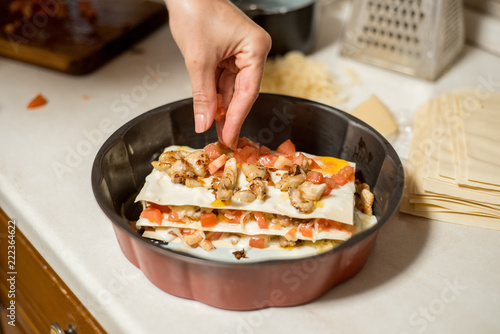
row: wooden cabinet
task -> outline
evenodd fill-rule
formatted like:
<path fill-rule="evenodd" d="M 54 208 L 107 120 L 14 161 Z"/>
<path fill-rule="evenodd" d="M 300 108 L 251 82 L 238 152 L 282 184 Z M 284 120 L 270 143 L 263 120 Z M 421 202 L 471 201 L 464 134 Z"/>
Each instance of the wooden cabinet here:
<path fill-rule="evenodd" d="M 35 333 L 49 333 L 52 323 L 57 323 L 63 330 L 67 330 L 71 325 L 74 329 L 72 334 L 97 333 L 105 333 L 104 330 L 67 286 L 37 251 L 22 233 L 18 226 L 14 225 L 4 212 L 0 208 L 0 297 L 1 321 L 0 333 L 24 333 L 28 334 Z M 15 328 L 7 323 L 12 320 L 8 317 L 12 312 L 12 300 L 15 304 Z"/>

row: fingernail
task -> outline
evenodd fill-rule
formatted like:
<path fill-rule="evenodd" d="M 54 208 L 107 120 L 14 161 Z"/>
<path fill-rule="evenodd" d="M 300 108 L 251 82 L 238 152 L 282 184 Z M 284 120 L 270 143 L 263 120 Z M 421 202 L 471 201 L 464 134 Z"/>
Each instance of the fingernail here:
<path fill-rule="evenodd" d="M 198 133 L 204 132 L 206 129 L 206 116 L 203 114 L 196 114 L 195 117 L 195 131 Z"/>

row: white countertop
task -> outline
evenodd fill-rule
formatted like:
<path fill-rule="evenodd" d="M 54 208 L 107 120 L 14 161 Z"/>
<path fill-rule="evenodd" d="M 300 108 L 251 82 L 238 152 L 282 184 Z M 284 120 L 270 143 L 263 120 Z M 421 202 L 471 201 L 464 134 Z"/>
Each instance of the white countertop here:
<path fill-rule="evenodd" d="M 285 333 L 313 332 L 324 333 L 492 333 L 500 330 L 500 232 L 439 222 L 396 213 L 382 229 L 366 265 L 352 280 L 334 288 L 318 300 L 302 306 L 247 312 L 235 312 L 216 309 L 194 301 L 177 298 L 159 290 L 121 254 L 109 220 L 96 204 L 90 184 L 91 167 L 96 153 L 109 134 L 129 120 L 154 107 L 191 96 L 190 84 L 181 56 L 166 26 L 92 75 L 73 77 L 0 58 L 0 205 L 9 216 L 17 220 L 18 226 L 66 283 L 109 333 Z M 345 69 L 353 70 L 360 77 L 361 85 L 344 88 L 350 98 L 342 108 L 348 110 L 374 93 L 387 104 L 401 122 L 402 135 L 394 145 L 404 161 L 408 153 L 412 115 L 419 105 L 443 92 L 459 88 L 480 86 L 484 80 L 493 82 L 496 90 L 500 90 L 500 58 L 469 46 L 455 65 L 434 84 L 338 57 L 337 29 L 330 28 L 340 15 L 334 6 L 324 11 L 317 51 L 310 56 L 325 63 L 341 82 L 349 82 Z M 25 106 L 39 92 L 48 98 L 48 105 L 28 111 Z M 153 87 L 150 75 L 155 71 L 159 84 Z M 128 103 L 125 95 L 133 96 Z"/>

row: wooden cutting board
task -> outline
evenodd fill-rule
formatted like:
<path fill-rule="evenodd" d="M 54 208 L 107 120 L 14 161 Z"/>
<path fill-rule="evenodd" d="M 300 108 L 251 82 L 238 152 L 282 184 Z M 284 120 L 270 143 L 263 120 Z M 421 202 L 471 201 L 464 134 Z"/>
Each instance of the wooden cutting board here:
<path fill-rule="evenodd" d="M 95 20 L 88 20 L 80 14 L 78 0 L 66 0 L 67 17 L 63 19 L 57 19 L 51 11 L 52 16 L 42 12 L 33 16 L 30 20 L 24 19 L 14 32 L 7 33 L 3 27 L 13 20 L 12 16 L 1 14 L 0 19 L 0 55 L 25 62 L 34 64 L 70 74 L 79 75 L 90 73 L 166 22 L 167 18 L 167 11 L 165 5 L 161 3 L 139 0 L 91 0 L 91 5 L 97 14 Z M 0 13 L 8 13 L 8 1 L 0 0 Z M 53 0 L 51 9 L 56 7 L 63 0 Z"/>

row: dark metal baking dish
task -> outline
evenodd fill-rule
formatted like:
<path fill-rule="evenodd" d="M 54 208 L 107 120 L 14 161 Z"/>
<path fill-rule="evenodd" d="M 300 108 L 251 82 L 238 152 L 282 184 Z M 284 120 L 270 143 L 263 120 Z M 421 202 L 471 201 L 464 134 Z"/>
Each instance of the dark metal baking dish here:
<path fill-rule="evenodd" d="M 141 115 L 124 125 L 108 138 L 97 154 L 92 171 L 92 184 L 95 197 L 101 208 L 111 221 L 123 254 L 146 275 L 151 282 L 172 295 L 197 300 L 216 307 L 234 310 L 247 310 L 275 306 L 288 306 L 306 303 L 320 296 L 336 285 L 349 279 L 359 271 L 367 260 L 380 228 L 389 218 L 399 205 L 404 185 L 404 171 L 399 157 L 385 138 L 365 123 L 335 108 L 299 98 L 269 94 L 260 94 L 244 124 L 241 135 L 256 139 L 269 147 L 274 148 L 287 139 L 291 139 L 299 150 L 319 155 L 339 157 L 357 163 L 356 177 L 370 185 L 375 196 L 374 213 L 378 219 L 377 225 L 354 236 L 330 251 L 307 258 L 249 263 L 244 262 L 232 263 L 203 259 L 164 248 L 148 239 L 142 237 L 128 222 L 138 218 L 141 208 L 133 199 L 144 183 L 145 178 L 152 170 L 150 162 L 160 154 L 164 147 L 175 144 L 199 148 L 218 139 L 214 127 L 203 134 L 195 134 L 191 99 L 174 102 L 157 108 Z"/>
<path fill-rule="evenodd" d="M 270 34 L 272 41 L 272 46 L 269 54 L 272 56 L 281 55 L 293 50 L 302 52 L 307 54 L 313 49 L 316 37 L 318 26 L 318 7 L 319 5 L 317 0 L 297 0 L 293 1 L 285 0 L 233 0 L 234 3 L 248 16 Z"/>

